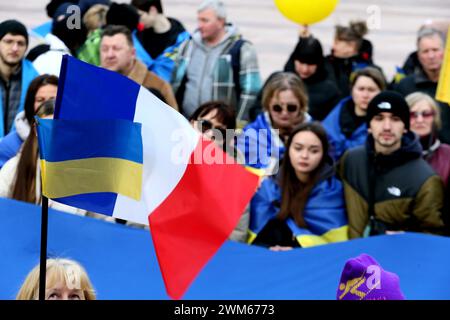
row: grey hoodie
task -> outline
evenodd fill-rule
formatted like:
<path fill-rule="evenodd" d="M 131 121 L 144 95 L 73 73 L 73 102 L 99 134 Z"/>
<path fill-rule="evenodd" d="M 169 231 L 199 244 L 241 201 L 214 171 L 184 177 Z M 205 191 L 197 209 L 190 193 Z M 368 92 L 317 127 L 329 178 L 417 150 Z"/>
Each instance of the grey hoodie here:
<path fill-rule="evenodd" d="M 206 46 L 202 41 L 200 32 L 197 29 L 191 38 L 194 44 L 190 58 L 190 62 L 187 68 L 187 79 L 186 88 L 183 101 L 183 113 L 188 117 L 203 103 L 210 101 L 212 97 L 213 77 L 214 66 L 219 56 L 223 53 L 224 49 L 228 46 L 230 37 L 238 34 L 237 28 L 232 25 L 228 25 L 226 28 L 226 33 L 222 40 L 216 45 L 212 47 Z"/>

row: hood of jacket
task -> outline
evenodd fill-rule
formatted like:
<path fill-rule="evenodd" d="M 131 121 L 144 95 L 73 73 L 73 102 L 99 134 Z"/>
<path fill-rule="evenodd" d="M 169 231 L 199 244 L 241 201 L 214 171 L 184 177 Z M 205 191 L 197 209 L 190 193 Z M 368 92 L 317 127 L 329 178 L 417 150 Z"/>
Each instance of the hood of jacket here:
<path fill-rule="evenodd" d="M 14 122 L 15 120 L 15 125 L 17 133 L 23 142 L 24 142 L 30 133 L 30 125 L 27 119 L 26 118 L 25 113 L 26 112 L 22 111 L 16 115 Z"/>
<path fill-rule="evenodd" d="M 368 135 L 366 142 L 366 148 L 370 160 L 375 166 L 375 170 L 378 172 L 384 172 L 388 171 L 393 168 L 401 165 L 407 162 L 422 157 L 422 147 L 419 140 L 418 136 L 411 131 L 409 131 L 403 135 L 401 142 L 401 147 L 397 150 L 392 153 L 387 155 L 376 153 L 374 145 L 374 139 L 372 135 Z"/>

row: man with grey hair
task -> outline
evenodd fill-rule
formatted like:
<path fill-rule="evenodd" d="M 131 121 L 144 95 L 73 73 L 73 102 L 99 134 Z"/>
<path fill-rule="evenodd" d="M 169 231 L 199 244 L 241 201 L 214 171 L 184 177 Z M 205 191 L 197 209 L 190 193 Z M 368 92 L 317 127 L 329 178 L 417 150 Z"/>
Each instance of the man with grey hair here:
<path fill-rule="evenodd" d="M 434 98 L 436 94 L 437 86 L 441 70 L 443 64 L 445 44 L 445 38 L 442 32 L 433 28 L 427 27 L 419 29 L 417 40 L 417 57 L 419 64 L 415 69 L 413 73 L 409 75 L 402 80 L 393 88 L 404 96 L 406 96 L 411 93 L 419 91 L 427 94 Z M 442 122 L 442 127 L 439 133 L 441 142 L 450 143 L 450 109 L 448 104 L 444 103 L 439 103 L 441 111 Z"/>
<path fill-rule="evenodd" d="M 198 28 L 193 35 L 180 46 L 175 56 L 175 67 L 172 77 L 172 85 L 177 98 L 178 104 L 185 116 L 189 117 L 202 103 L 213 100 L 218 100 L 226 103 L 235 108 L 238 122 L 248 119 L 248 109 L 253 103 L 261 86 L 261 82 L 255 49 L 252 44 L 242 38 L 235 26 L 227 22 L 226 10 L 223 2 L 215 0 L 206 0 L 199 6 L 197 14 Z"/>

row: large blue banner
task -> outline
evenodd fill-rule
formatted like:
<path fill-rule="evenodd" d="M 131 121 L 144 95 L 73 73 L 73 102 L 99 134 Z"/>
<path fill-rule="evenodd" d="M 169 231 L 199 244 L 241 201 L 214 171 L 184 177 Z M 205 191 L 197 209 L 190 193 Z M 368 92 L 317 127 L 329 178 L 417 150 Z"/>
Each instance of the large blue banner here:
<path fill-rule="evenodd" d="M 283 252 L 272 252 L 266 249 L 227 241 L 205 268 L 185 295 L 186 299 L 335 299 L 340 276 L 346 260 L 364 253 L 371 255 L 387 270 L 396 273 L 400 278 L 400 286 L 407 299 L 450 299 L 450 238 L 409 233 L 400 235 L 382 236 Z M 87 270 L 96 289 L 98 299 L 168 299 L 160 273 L 149 231 L 49 210 L 49 225 L 48 252 L 50 257 L 68 257 L 81 262 Z M 40 207 L 15 201 L 0 198 L 0 299 L 13 299 L 26 275 L 39 261 L 40 233 Z"/>

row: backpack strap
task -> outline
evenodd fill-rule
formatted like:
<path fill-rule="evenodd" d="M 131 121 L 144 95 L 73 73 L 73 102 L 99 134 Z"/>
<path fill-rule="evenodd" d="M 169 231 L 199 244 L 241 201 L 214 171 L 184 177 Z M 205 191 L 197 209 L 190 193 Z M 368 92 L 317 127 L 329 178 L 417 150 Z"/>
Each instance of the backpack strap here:
<path fill-rule="evenodd" d="M 232 47 L 230 48 L 229 53 L 231 57 L 231 63 L 233 74 L 233 80 L 235 87 L 237 100 L 239 100 L 240 94 L 241 94 L 240 77 L 240 65 L 241 49 L 242 45 L 247 41 L 241 38 L 234 42 L 234 43 Z"/>

